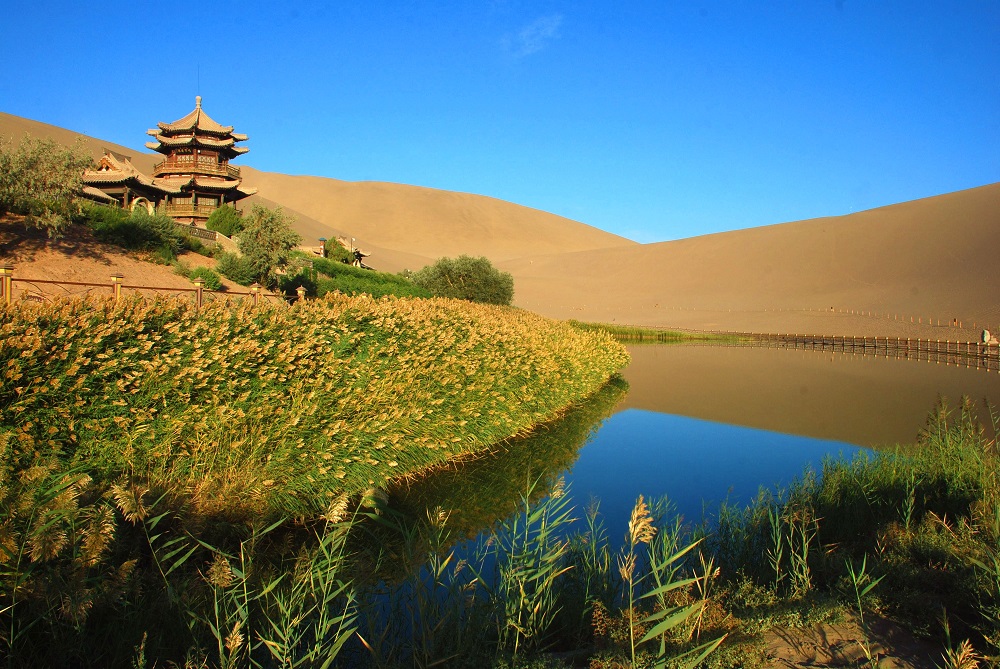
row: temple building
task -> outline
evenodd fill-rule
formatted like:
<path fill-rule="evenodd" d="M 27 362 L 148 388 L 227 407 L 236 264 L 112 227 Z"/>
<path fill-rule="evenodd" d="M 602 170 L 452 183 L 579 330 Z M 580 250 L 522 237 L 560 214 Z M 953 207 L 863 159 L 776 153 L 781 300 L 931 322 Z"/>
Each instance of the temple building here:
<path fill-rule="evenodd" d="M 96 169 L 86 171 L 83 178 L 87 195 L 95 200 L 114 201 L 126 208 L 141 206 L 167 215 L 179 222 L 201 227 L 218 207 L 233 203 L 255 193 L 256 189 L 243 187 L 239 168 L 228 164 L 231 159 L 246 153 L 249 149 L 235 144 L 248 140 L 247 135 L 235 133 L 232 126 L 223 126 L 212 119 L 201 109 L 201 96 L 197 96 L 194 110 L 173 123 L 158 123 L 157 128 L 146 131 L 156 140 L 146 143 L 147 147 L 164 155 L 165 159 L 155 165 L 151 177 L 138 171 L 127 158 L 110 153 L 105 154 Z"/>

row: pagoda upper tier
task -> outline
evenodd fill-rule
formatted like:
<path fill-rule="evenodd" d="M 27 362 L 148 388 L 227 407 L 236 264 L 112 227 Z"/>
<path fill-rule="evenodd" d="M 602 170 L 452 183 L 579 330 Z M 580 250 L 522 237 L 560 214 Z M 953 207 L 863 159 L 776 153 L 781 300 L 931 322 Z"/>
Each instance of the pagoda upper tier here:
<path fill-rule="evenodd" d="M 227 160 L 249 152 L 248 148 L 234 145 L 248 139 L 247 135 L 233 132 L 233 126 L 223 126 L 212 119 L 201 109 L 201 97 L 197 95 L 195 109 L 182 118 L 172 123 L 158 123 L 158 128 L 148 130 L 147 134 L 154 137 L 156 141 L 145 143 L 148 148 L 168 156 L 183 148 L 206 149 L 217 155 L 219 159 Z"/>

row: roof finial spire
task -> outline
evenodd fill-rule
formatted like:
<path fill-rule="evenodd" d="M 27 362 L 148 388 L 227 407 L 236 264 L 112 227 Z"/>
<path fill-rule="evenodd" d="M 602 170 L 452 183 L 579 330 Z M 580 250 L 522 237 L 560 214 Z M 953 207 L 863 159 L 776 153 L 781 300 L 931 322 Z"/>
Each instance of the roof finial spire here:
<path fill-rule="evenodd" d="M 196 109 L 200 109 L 201 105 L 202 99 L 200 95 L 199 95 L 197 96 L 196 97 Z"/>

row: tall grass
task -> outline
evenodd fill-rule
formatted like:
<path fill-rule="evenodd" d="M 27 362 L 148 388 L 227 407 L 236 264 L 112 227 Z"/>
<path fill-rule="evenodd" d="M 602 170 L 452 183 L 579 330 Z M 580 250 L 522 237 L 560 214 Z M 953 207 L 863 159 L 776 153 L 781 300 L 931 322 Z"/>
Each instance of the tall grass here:
<path fill-rule="evenodd" d="M 7 664 L 143 665 L 149 658 L 196 666 L 320 666 L 338 656 L 356 629 L 358 561 L 346 555 L 346 528 L 339 525 L 346 501 L 368 491 L 376 499 L 387 484 L 478 453 L 565 412 L 598 389 L 628 359 L 622 348 L 604 336 L 577 333 L 568 326 L 515 310 L 444 300 L 411 301 L 338 295 L 288 308 L 209 305 L 197 311 L 188 303 L 168 299 L 70 302 L 2 310 L 0 319 L 0 639 Z M 303 545 L 296 524 L 315 528 L 315 539 Z"/>
<path fill-rule="evenodd" d="M 560 480 L 551 488 L 540 490 L 538 481 L 528 484 L 520 496 L 519 509 L 471 545 L 452 544 L 448 513 L 438 508 L 413 525 L 386 508 L 373 515 L 378 540 L 367 544 L 377 553 L 366 558 L 369 563 L 387 560 L 409 566 L 395 583 L 380 582 L 362 597 L 359 642 L 351 661 L 380 667 L 481 666 L 530 666 L 553 651 L 580 659 L 592 657 L 592 666 L 693 666 L 714 650 L 722 639 L 701 643 L 694 635 L 695 622 L 705 605 L 697 593 L 718 574 L 689 559 L 695 547 L 670 529 L 679 527 L 674 516 L 652 519 L 643 501 L 636 504 L 647 537 L 662 530 L 673 538 L 671 553 L 633 551 L 618 557 L 633 566 L 628 578 L 612 566 L 612 551 L 595 508 L 590 508 L 581 529 L 569 493 Z M 404 538 L 403 542 L 386 541 L 385 529 Z"/>
<path fill-rule="evenodd" d="M 0 439 L 5 444 L 0 465 L 12 476 L 37 464 L 62 469 L 81 463 L 95 480 L 109 483 L 122 477 L 171 497 L 173 507 L 194 515 L 239 519 L 293 515 L 320 516 L 331 501 L 487 448 L 560 414 L 575 402 L 595 392 L 628 359 L 623 349 L 605 336 L 579 333 L 565 325 L 517 310 L 445 300 L 376 299 L 340 295 L 301 304 L 292 309 L 211 304 L 200 309 L 180 300 L 75 301 L 0 311 Z"/>
<path fill-rule="evenodd" d="M 767 591 L 774 610 L 793 602 L 806 606 L 828 595 L 841 598 L 864 616 L 863 597 L 874 609 L 903 623 L 918 634 L 941 640 L 945 631 L 971 643 L 969 651 L 991 656 L 1000 650 L 997 620 L 1000 585 L 997 539 L 1000 528 L 1000 488 L 997 483 L 996 413 L 990 406 L 981 414 L 991 418 L 991 430 L 981 427 L 972 404 L 966 400 L 956 409 L 942 403 L 932 414 L 916 445 L 860 456 L 851 461 L 827 460 L 819 473 L 807 472 L 797 483 L 779 492 L 763 491 L 755 502 L 745 509 L 724 508 L 709 543 L 728 582 L 729 594 Z M 949 627 L 942 626 L 942 611 L 948 611 Z M 739 608 L 740 594 L 729 603 Z"/>
<path fill-rule="evenodd" d="M 42 493 L 37 498 L 16 503 L 23 513 L 4 528 L 14 532 L 15 557 L 6 554 L 0 580 L 0 657 L 10 666 L 188 666 L 193 667 L 478 666 L 501 663 L 522 667 L 554 649 L 579 649 L 615 663 L 640 646 L 650 646 L 637 656 L 657 666 L 676 659 L 702 657 L 718 643 L 698 644 L 688 625 L 704 606 L 694 585 L 714 577 L 683 557 L 694 549 L 671 538 L 669 552 L 642 562 L 628 587 L 646 584 L 630 598 L 609 564 L 607 534 L 595 531 L 594 513 L 582 530 L 576 529 L 574 508 L 562 484 L 543 492 L 530 483 L 520 497 L 520 509 L 467 549 L 454 545 L 447 511 L 432 508 L 416 523 L 376 501 L 352 515 L 342 503 L 324 519 L 291 535 L 285 523 L 239 527 L 211 542 L 174 529 L 178 518 L 140 490 L 117 489 L 99 498 L 86 498 L 86 477 L 62 476 L 41 486 L 14 486 Z M 114 531 L 94 527 L 105 543 L 95 543 L 92 528 L 63 540 L 63 530 L 100 509 L 109 511 Z M 631 631 L 627 639 L 608 637 L 600 625 L 641 618 L 649 632 Z M 579 572 L 591 579 L 590 614 L 580 617 Z M 657 528 L 647 516 L 646 533 L 671 533 L 669 517 Z M 573 548 L 587 545 L 599 564 Z"/>
<path fill-rule="evenodd" d="M 714 341 L 718 342 L 733 340 L 730 336 L 705 333 L 682 332 L 678 331 L 637 326 L 603 323 L 592 323 L 573 320 L 568 321 L 574 327 L 582 331 L 593 332 L 603 332 L 609 334 L 619 341 L 631 343 L 679 343 L 689 341 Z"/>

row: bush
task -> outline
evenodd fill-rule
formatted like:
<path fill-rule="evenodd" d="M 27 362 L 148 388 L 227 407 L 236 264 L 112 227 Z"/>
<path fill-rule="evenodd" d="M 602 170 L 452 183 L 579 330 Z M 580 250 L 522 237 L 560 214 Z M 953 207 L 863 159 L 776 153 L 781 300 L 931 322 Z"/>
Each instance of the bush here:
<path fill-rule="evenodd" d="M 514 289 L 512 274 L 495 269 L 486 257 L 473 258 L 463 255 L 455 259 L 441 258 L 435 263 L 420 270 L 413 275 L 414 283 L 438 296 L 464 299 L 476 302 L 503 305 L 508 305 L 512 302 Z"/>
<path fill-rule="evenodd" d="M 82 190 L 82 173 L 94 163 L 80 140 L 72 147 L 65 147 L 50 139 L 40 139 L 27 136 L 14 148 L 0 136 L 0 216 L 9 211 L 25 215 L 27 223 L 47 230 L 50 236 L 58 236 L 64 228 L 81 209 L 79 195 Z"/>
<path fill-rule="evenodd" d="M 354 255 L 351 250 L 346 247 L 336 239 L 328 239 L 324 245 L 326 259 L 346 264 L 352 264 L 354 260 Z"/>
<path fill-rule="evenodd" d="M 293 298 L 297 297 L 297 289 L 301 287 L 305 288 L 307 297 L 315 297 L 317 294 L 317 282 L 315 276 L 315 272 L 303 271 L 297 274 L 280 277 L 279 285 L 279 289 L 286 297 Z"/>
<path fill-rule="evenodd" d="M 232 206 L 224 205 L 214 211 L 207 220 L 206 228 L 220 233 L 228 237 L 232 237 L 243 229 L 244 223 L 241 213 Z"/>
<path fill-rule="evenodd" d="M 376 297 L 391 295 L 403 297 L 432 297 L 432 293 L 418 286 L 403 276 L 350 266 L 328 258 L 326 259 L 313 259 L 312 265 L 320 274 L 317 280 L 317 295 L 322 296 L 329 292 L 338 291 L 347 294 L 355 294 L 366 293 Z"/>
<path fill-rule="evenodd" d="M 221 278 L 217 272 L 211 268 L 200 266 L 190 270 L 187 275 L 189 279 L 193 280 L 197 278 L 203 279 L 204 283 L 204 287 L 210 290 L 219 290 L 222 286 Z"/>
<path fill-rule="evenodd" d="M 137 208 L 131 213 L 119 208 L 100 205 L 90 205 L 86 211 L 86 222 L 93 230 L 96 237 L 102 241 L 133 250 L 152 251 L 157 258 L 164 262 L 168 262 L 176 258 L 177 253 L 185 246 L 184 240 L 186 236 L 172 219 L 162 214 L 148 214 L 145 209 Z"/>
<path fill-rule="evenodd" d="M 241 285 L 247 286 L 257 281 L 253 267 L 247 258 L 231 253 L 225 253 L 218 254 L 216 268 L 217 272 L 231 280 Z"/>
<path fill-rule="evenodd" d="M 182 248 L 206 257 L 212 257 L 221 249 L 221 245 L 215 242 L 211 247 L 204 245 L 200 239 L 181 231 L 181 244 Z"/>

